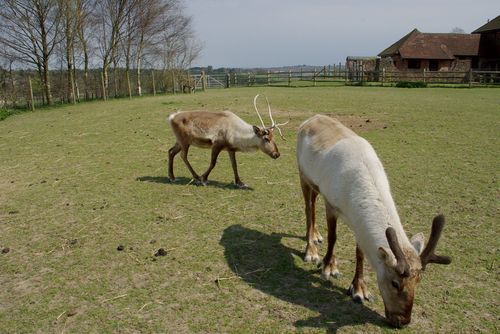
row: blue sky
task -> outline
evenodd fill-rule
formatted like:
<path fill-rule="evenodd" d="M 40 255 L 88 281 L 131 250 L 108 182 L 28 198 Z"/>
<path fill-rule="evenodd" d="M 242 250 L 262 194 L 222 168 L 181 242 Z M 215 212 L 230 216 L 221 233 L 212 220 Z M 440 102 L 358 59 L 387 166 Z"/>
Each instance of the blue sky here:
<path fill-rule="evenodd" d="M 341 0 L 185 0 L 186 13 L 192 16 L 197 37 L 204 47 L 201 56 L 193 65 L 221 67 L 260 67 L 306 64 L 311 65 L 326 65 L 345 61 L 346 56 L 374 56 L 416 27 L 423 32 L 449 32 L 457 26 L 468 33 L 500 14 L 500 0 L 428 0 L 416 1 L 394 0 Z"/>

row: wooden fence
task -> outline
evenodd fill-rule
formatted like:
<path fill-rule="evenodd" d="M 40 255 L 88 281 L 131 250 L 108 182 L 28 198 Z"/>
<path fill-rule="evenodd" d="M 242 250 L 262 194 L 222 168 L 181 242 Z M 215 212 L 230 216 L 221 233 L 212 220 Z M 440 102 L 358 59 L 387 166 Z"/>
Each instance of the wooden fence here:
<path fill-rule="evenodd" d="M 500 71 L 481 71 L 477 70 L 461 71 L 429 71 L 425 70 L 403 71 L 390 71 L 383 69 L 379 71 L 367 71 L 361 65 L 349 70 L 340 64 L 319 68 L 288 71 L 233 72 L 227 73 L 208 74 L 203 72 L 197 74 L 189 75 L 185 70 L 156 70 L 148 69 L 143 71 L 141 77 L 141 95 L 146 94 L 152 95 L 185 92 L 217 88 L 263 86 L 299 87 L 311 86 L 354 85 L 392 86 L 402 82 L 422 82 L 429 86 L 476 87 L 500 86 Z M 118 69 L 109 73 L 109 86 L 104 95 L 101 72 L 98 68 L 90 72 L 85 81 L 81 71 L 76 71 L 76 101 L 91 100 L 111 98 L 129 98 L 140 95 L 137 88 L 137 76 L 135 72 L 130 72 L 128 77 L 123 69 Z M 41 84 L 34 71 L 21 71 L 9 72 L 0 69 L 0 108 L 33 108 L 45 105 Z M 74 100 L 69 96 L 65 71 L 51 71 L 52 95 L 54 103 L 70 103 Z"/>
<path fill-rule="evenodd" d="M 365 71 L 362 67 L 351 70 L 339 66 L 334 68 L 326 66 L 318 70 L 250 72 L 238 72 L 211 74 L 201 73 L 192 76 L 196 90 L 204 90 L 210 88 L 223 88 L 257 86 L 288 86 L 292 87 L 309 86 L 342 85 L 367 85 L 392 86 L 402 82 L 420 82 L 432 86 L 463 86 L 467 87 L 486 86 L 500 86 L 500 71 L 481 71 L 477 70 L 461 71 L 430 71 L 426 70 L 400 71 L 388 71 L 384 69 L 377 71 Z"/>

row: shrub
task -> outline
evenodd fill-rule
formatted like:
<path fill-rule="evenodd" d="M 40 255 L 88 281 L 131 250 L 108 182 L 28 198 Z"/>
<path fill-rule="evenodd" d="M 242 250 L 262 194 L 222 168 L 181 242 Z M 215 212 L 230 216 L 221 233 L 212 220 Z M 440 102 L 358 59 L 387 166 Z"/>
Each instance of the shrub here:
<path fill-rule="evenodd" d="M 403 82 L 398 82 L 396 85 L 396 87 L 403 88 L 425 88 L 427 87 L 427 83 L 423 82 L 415 82 L 401 81 Z"/>

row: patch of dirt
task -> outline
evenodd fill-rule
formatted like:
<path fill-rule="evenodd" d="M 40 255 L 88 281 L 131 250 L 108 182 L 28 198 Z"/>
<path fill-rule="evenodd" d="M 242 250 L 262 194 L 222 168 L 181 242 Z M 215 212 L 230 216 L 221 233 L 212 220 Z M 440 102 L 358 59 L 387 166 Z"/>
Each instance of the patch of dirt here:
<path fill-rule="evenodd" d="M 350 128 L 354 131 L 357 132 L 365 131 L 377 129 L 387 129 L 388 125 L 378 120 L 368 117 L 364 116 L 362 117 L 354 115 L 344 115 L 328 114 L 324 114 L 330 117 L 338 119 L 341 123 Z"/>

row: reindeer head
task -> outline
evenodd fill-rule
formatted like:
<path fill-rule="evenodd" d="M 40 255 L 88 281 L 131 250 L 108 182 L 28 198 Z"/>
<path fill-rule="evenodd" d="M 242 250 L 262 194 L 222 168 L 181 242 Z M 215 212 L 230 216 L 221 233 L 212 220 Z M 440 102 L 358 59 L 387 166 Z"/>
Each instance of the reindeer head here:
<path fill-rule="evenodd" d="M 260 139 L 259 146 L 260 150 L 268 155 L 274 159 L 277 159 L 280 155 L 278 148 L 274 140 L 273 129 L 264 128 L 260 128 L 256 126 L 252 126 L 256 135 Z"/>
<path fill-rule="evenodd" d="M 385 265 L 378 274 L 378 284 L 384 302 L 385 310 L 385 314 L 390 324 L 396 327 L 402 327 L 410 322 L 416 284 L 421 280 L 422 273 L 425 269 L 428 263 L 450 264 L 451 260 L 449 257 L 436 255 L 434 251 L 441 234 L 444 224 L 444 215 L 438 215 L 433 219 L 431 235 L 428 243 L 424 250 L 424 237 L 422 233 L 416 235 L 410 240 L 413 247 L 405 249 L 400 246 L 397 239 L 395 230 L 391 227 L 387 228 L 386 235 L 390 248 L 390 250 L 384 247 L 379 247 L 379 256 Z"/>
<path fill-rule="evenodd" d="M 279 127 L 287 124 L 290 120 L 290 118 L 287 122 L 279 124 L 275 123 L 271 112 L 271 108 L 267 97 L 265 97 L 267 102 L 269 115 L 270 119 L 272 123 L 270 127 L 266 127 L 258 111 L 256 101 L 260 94 L 257 94 L 254 98 L 254 107 L 257 114 L 262 124 L 262 128 L 253 125 L 254 132 L 260 140 L 259 147 L 261 151 L 267 154 L 273 158 L 273 159 L 277 159 L 280 155 L 277 146 L 275 142 L 273 133 L 274 129 L 277 129 L 282 139 L 285 140 Z"/>

